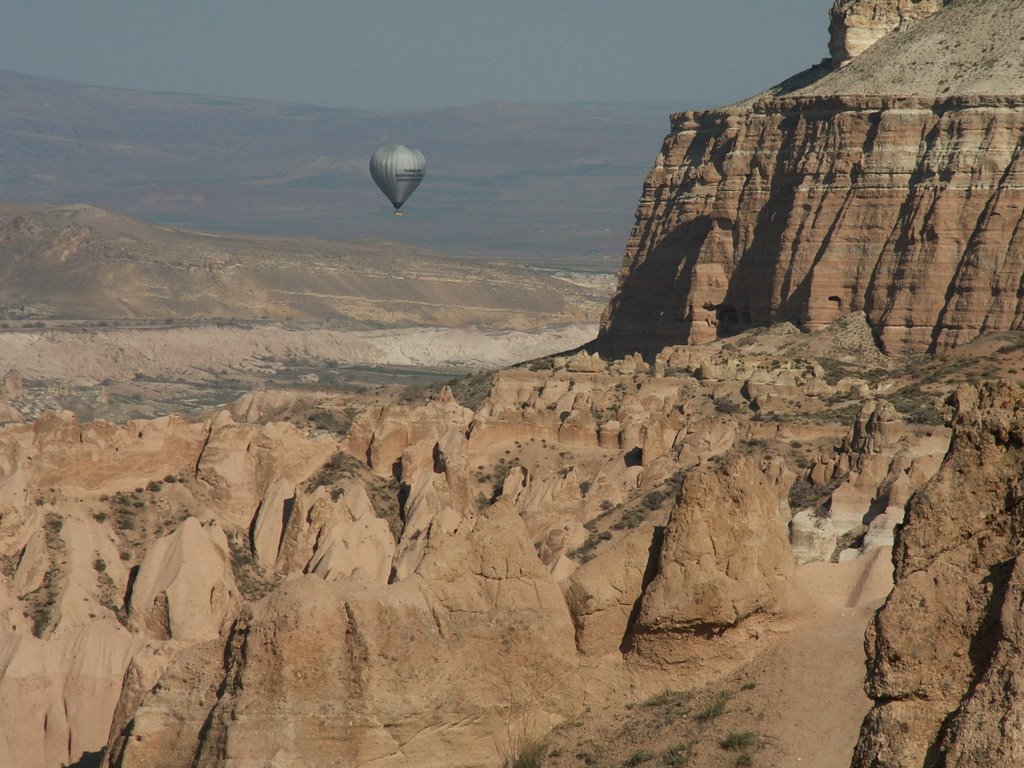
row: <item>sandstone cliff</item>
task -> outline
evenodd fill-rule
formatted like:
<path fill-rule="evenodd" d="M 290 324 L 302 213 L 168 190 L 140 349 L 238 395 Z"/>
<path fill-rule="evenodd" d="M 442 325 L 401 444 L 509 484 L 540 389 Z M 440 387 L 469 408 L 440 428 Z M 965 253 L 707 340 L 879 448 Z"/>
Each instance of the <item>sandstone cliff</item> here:
<path fill-rule="evenodd" d="M 864 723 L 853 765 L 857 768 L 894 768 L 914 765 L 956 767 L 1023 764 L 1024 758 L 1024 715 L 1020 703 L 1021 634 L 1020 608 L 1024 595 L 1020 561 L 1024 548 L 1019 521 L 1021 498 L 1020 471 L 1024 461 L 1024 388 L 1006 383 L 962 388 L 950 399 L 955 427 L 950 450 L 940 471 L 908 505 L 906 523 L 898 533 L 894 553 L 896 585 L 868 632 L 868 692 L 876 704 Z"/>
<path fill-rule="evenodd" d="M 816 329 L 853 310 L 863 311 L 887 351 L 942 349 L 966 342 L 984 332 L 1019 327 L 1024 318 L 1018 290 L 1023 278 L 1021 148 L 1024 137 L 1024 68 L 1017 55 L 1024 18 L 1024 6 L 1010 0 L 955 1 L 935 11 L 936 3 L 836 3 L 832 20 L 849 32 L 868 14 L 885 29 L 927 14 L 904 31 L 886 36 L 836 72 L 825 64 L 751 101 L 723 109 L 673 115 L 671 131 L 645 183 L 620 274 L 618 291 L 605 313 L 598 345 L 603 354 L 654 353 L 667 344 L 702 342 L 760 325 L 788 320 L 806 329 Z M 833 28 L 833 42 L 841 48 L 852 34 Z"/>

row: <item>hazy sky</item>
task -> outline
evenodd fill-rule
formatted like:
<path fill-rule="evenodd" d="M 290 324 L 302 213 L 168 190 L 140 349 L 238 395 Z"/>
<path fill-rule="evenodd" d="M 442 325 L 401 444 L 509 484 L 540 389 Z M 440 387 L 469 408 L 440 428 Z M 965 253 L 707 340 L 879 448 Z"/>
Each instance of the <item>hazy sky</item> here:
<path fill-rule="evenodd" d="M 3 0 L 0 18 L 0 69 L 109 86 L 259 98 L 336 107 L 391 110 L 422 109 L 490 101 L 657 101 L 695 107 L 728 102 L 750 95 L 821 59 L 827 52 L 827 16 L 830 0 L 386 0 Z"/>

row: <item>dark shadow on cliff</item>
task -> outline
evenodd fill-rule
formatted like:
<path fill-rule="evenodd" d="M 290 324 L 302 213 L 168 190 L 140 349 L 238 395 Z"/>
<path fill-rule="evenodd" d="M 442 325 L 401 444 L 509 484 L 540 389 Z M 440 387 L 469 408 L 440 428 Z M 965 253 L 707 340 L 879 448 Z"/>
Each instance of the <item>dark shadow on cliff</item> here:
<path fill-rule="evenodd" d="M 800 326 L 801 317 L 779 316 L 778 307 L 772 306 L 780 260 L 791 258 L 791 253 L 783 253 L 783 247 L 799 185 L 805 177 L 789 165 L 798 161 L 803 134 L 797 135 L 802 116 L 798 113 L 790 113 L 781 119 L 778 130 L 786 139 L 775 152 L 767 196 L 757 216 L 748 247 L 740 254 L 741 243 L 734 231 L 734 248 L 738 258 L 732 271 L 725 297 L 715 308 L 717 320 L 716 335 L 720 338 L 731 336 L 753 327 L 758 327 L 782 320 L 788 320 Z M 760 177 L 762 170 L 751 169 L 751 179 Z"/>
<path fill-rule="evenodd" d="M 684 343 L 688 338 L 691 321 L 686 312 L 686 301 L 692 284 L 693 272 L 701 247 L 712 227 L 712 218 L 700 216 L 671 231 L 653 250 L 644 261 L 636 265 L 613 300 L 613 320 L 597 339 L 596 348 L 603 357 L 618 357 L 638 351 L 649 360 L 665 346 Z"/>
<path fill-rule="evenodd" d="M 75 762 L 68 765 L 67 768 L 101 768 L 104 754 L 104 750 L 99 750 L 94 752 L 86 752 Z"/>
<path fill-rule="evenodd" d="M 784 114 L 777 129 L 785 139 L 772 156 L 755 158 L 736 205 L 741 212 L 751 196 L 764 194 L 759 189 L 768 177 L 769 186 L 749 240 L 742 242 L 731 219 L 709 215 L 717 208 L 711 203 L 683 203 L 684 193 L 694 191 L 693 182 L 685 182 L 675 189 L 659 188 L 659 194 L 673 194 L 675 199 L 653 201 L 659 218 L 666 219 L 678 214 L 694 216 L 669 232 L 654 247 L 640 248 L 632 269 L 609 306 L 609 319 L 594 346 L 603 357 L 619 357 L 639 351 L 648 361 L 665 346 L 689 342 L 695 320 L 694 310 L 712 313 L 715 336 L 725 337 L 784 318 L 775 318 L 778 308 L 772 306 L 779 258 L 789 258 L 782 252 L 797 189 L 805 174 L 797 167 L 806 136 L 798 129 L 805 116 L 799 110 Z M 715 121 L 721 118 L 709 112 L 705 118 L 698 116 L 699 127 L 680 164 L 684 168 L 697 169 L 710 164 L 724 177 L 737 138 Z M 722 301 L 692 295 L 694 271 L 709 234 L 716 229 L 732 237 L 732 263 L 723 264 L 729 283 Z M 831 65 L 824 61 L 750 100 L 781 96 L 810 84 L 831 72 Z M 657 224 L 653 218 L 639 224 L 653 230 Z M 691 306 L 693 299 L 703 303 L 698 307 Z"/>
<path fill-rule="evenodd" d="M 665 533 L 665 526 L 655 527 L 648 553 L 648 559 L 643 576 L 640 595 L 634 603 L 627 621 L 627 627 L 620 644 L 620 652 L 624 654 L 629 652 L 633 649 L 636 632 L 636 621 L 639 615 L 643 599 L 649 586 L 658 574 Z"/>
<path fill-rule="evenodd" d="M 977 256 L 983 248 L 985 236 L 992 218 L 999 215 L 999 207 L 1001 200 L 1001 191 L 1007 188 L 1013 174 L 1018 170 L 1016 162 L 1009 162 L 1007 166 L 985 204 L 976 222 L 973 230 L 964 248 L 953 275 L 945 292 L 943 304 L 931 333 L 931 341 L 927 351 L 932 354 L 937 352 L 943 331 L 948 328 L 956 328 L 956 321 L 950 322 L 946 317 L 956 310 L 955 299 L 970 293 L 972 276 L 985 261 Z M 1018 157 L 1024 147 L 1024 139 L 1020 139 L 1014 152 Z M 1019 228 L 1022 219 L 1019 218 L 1017 224 Z M 1007 250 L 1012 245 L 1008 241 Z"/>
<path fill-rule="evenodd" d="M 991 592 L 983 619 L 972 637 L 968 650 L 973 672 L 973 676 L 956 709 L 949 713 L 943 722 L 935 739 L 929 747 L 924 762 L 924 768 L 941 768 L 946 765 L 945 754 L 948 739 L 955 730 L 959 718 L 963 712 L 964 705 L 971 700 L 990 670 L 1002 638 L 1000 617 L 1008 594 L 1008 588 L 1016 560 L 1015 558 L 992 565 L 983 582 L 990 586 Z"/>

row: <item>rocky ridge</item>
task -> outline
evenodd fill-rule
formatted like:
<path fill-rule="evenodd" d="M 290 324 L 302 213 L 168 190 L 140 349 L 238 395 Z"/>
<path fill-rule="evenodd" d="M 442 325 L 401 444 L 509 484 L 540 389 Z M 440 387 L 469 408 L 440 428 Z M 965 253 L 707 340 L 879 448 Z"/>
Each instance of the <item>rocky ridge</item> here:
<path fill-rule="evenodd" d="M 895 587 L 867 632 L 868 692 L 876 704 L 864 723 L 853 765 L 877 768 L 914 765 L 972 766 L 1019 763 L 1024 757 L 1017 675 L 1020 663 L 1021 543 L 1018 523 L 1020 503 L 1020 470 L 1024 462 L 1024 389 L 1011 383 L 960 387 L 948 400 L 954 429 L 949 453 L 939 471 L 911 501 L 894 549 Z"/>

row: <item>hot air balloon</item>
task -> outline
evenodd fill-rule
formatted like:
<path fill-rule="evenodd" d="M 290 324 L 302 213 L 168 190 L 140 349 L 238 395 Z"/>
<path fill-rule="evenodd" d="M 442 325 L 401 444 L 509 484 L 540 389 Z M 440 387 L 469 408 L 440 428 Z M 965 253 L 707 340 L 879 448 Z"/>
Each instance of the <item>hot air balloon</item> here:
<path fill-rule="evenodd" d="M 378 187 L 392 203 L 395 209 L 395 215 L 402 215 L 399 209 L 419 185 L 425 173 L 426 162 L 423 154 L 418 150 L 401 145 L 388 145 L 377 150 L 370 159 L 369 167 L 371 176 Z"/>

